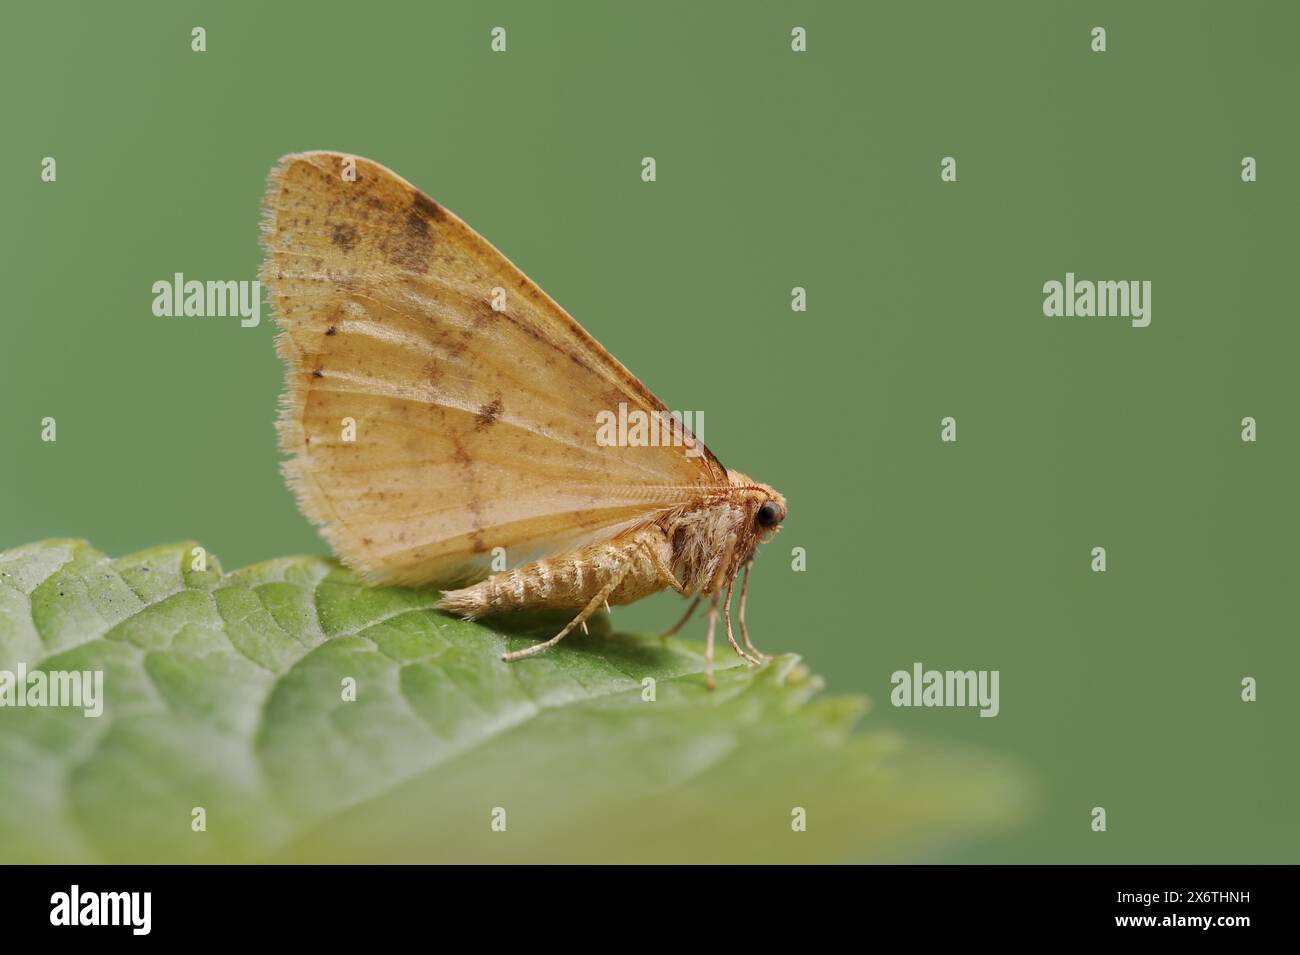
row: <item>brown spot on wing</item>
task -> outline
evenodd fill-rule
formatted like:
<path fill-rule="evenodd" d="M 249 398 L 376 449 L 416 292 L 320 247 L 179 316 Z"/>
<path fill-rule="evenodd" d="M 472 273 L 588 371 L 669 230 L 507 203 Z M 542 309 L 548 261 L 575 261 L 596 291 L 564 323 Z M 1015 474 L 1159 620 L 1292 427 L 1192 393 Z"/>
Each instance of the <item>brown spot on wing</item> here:
<path fill-rule="evenodd" d="M 453 447 L 453 458 L 460 466 L 468 471 L 472 466 L 472 459 L 458 438 L 454 434 L 450 436 Z"/>
<path fill-rule="evenodd" d="M 355 245 L 357 233 L 355 226 L 345 223 L 333 225 L 331 241 L 346 253 L 351 251 Z"/>
<path fill-rule="evenodd" d="M 413 210 L 420 212 L 428 219 L 437 222 L 443 221 L 445 211 L 433 200 L 422 192 L 415 190 L 413 196 Z"/>
<path fill-rule="evenodd" d="M 389 223 L 388 233 L 380 242 L 380 249 L 392 264 L 411 272 L 419 274 L 427 274 L 433 243 L 430 222 L 436 220 L 418 200 L 414 200 L 403 219 Z M 428 204 L 437 205 L 428 200 Z"/>
<path fill-rule="evenodd" d="M 503 409 L 503 403 L 501 397 L 497 396 L 492 401 L 481 406 L 476 416 L 476 430 L 484 430 L 494 424 L 500 416 Z"/>

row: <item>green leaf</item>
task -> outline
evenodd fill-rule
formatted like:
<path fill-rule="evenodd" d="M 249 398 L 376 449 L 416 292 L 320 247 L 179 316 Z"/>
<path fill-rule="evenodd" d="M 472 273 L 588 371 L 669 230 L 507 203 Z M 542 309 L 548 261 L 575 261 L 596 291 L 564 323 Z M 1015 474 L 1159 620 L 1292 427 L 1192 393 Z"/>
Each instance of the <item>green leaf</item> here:
<path fill-rule="evenodd" d="M 910 858 L 1016 821 L 1028 806 L 1025 778 L 1001 760 L 974 751 L 901 743 L 890 734 L 854 732 L 866 701 L 820 695 L 821 681 L 789 654 L 756 669 L 722 659 L 715 693 L 704 688 L 702 651 L 696 644 L 598 632 L 573 635 L 553 651 L 509 665 L 499 660 L 502 649 L 524 647 L 534 638 L 461 621 L 435 611 L 436 591 L 366 587 L 332 560 L 281 558 L 224 575 L 211 555 L 205 571 L 192 570 L 194 544 L 166 546 L 112 561 L 82 541 L 51 540 L 0 553 L 0 671 L 103 671 L 103 713 L 93 718 L 72 707 L 0 706 L 0 861 L 848 861 Z M 797 806 L 806 812 L 806 832 L 791 829 Z M 204 810 L 206 830 L 193 831 L 194 809 Z M 346 678 L 356 681 L 356 701 L 344 700 Z M 654 701 L 644 700 L 646 678 L 654 679 Z M 491 826 L 504 809 L 505 832 Z"/>

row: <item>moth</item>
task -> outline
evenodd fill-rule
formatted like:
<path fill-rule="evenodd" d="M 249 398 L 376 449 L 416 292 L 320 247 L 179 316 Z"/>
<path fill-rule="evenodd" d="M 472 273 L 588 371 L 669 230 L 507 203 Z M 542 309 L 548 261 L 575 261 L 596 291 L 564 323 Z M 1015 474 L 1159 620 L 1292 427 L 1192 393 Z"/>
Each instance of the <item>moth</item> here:
<path fill-rule="evenodd" d="M 786 500 L 772 488 L 726 468 L 646 387 L 515 266 L 459 218 L 381 164 L 331 151 L 284 156 L 271 172 L 263 202 L 261 277 L 280 331 L 275 345 L 287 368 L 278 429 L 286 479 L 305 515 L 317 525 L 340 559 L 371 584 L 442 585 L 440 608 L 465 618 L 539 608 L 572 609 L 573 619 L 551 638 L 502 657 L 509 662 L 552 648 L 599 610 L 671 588 L 692 602 L 665 636 L 676 633 L 707 600 L 706 681 L 713 688 L 714 634 L 720 610 L 730 648 L 752 665 L 763 661 L 744 624 L 749 571 L 759 545 L 776 533 L 787 515 Z M 617 410 L 663 424 L 679 441 L 598 441 L 598 422 Z M 738 616 L 742 647 L 732 631 L 732 588 L 742 572 Z M 492 573 L 492 557 L 505 553 L 507 569 Z"/>

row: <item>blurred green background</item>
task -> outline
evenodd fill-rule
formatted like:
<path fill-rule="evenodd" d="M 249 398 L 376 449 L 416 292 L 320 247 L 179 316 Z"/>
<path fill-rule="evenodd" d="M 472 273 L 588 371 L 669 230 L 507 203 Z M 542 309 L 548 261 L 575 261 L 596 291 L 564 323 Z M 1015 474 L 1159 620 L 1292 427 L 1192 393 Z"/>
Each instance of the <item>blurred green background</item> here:
<path fill-rule="evenodd" d="M 757 563 L 748 616 L 760 647 L 801 653 L 835 690 L 870 694 L 874 723 L 1016 755 L 1041 778 L 1041 813 L 1004 837 L 952 850 L 952 861 L 1295 862 L 1300 844 L 1294 595 L 1297 453 L 1295 257 L 1300 135 L 1295 122 L 1297 7 L 1279 3 L 485 3 L 49 3 L 12 10 L 0 43 L 6 149 L 0 151 L 5 312 L 0 348 L 0 548 L 50 536 L 82 536 L 113 556 L 169 541 L 198 538 L 230 568 L 279 555 L 325 551 L 280 481 L 272 422 L 281 378 L 269 315 L 253 330 L 232 319 L 161 319 L 150 313 L 156 279 L 253 279 L 263 178 L 280 154 L 322 147 L 381 161 L 459 214 L 516 262 L 673 408 L 704 410 L 706 440 L 724 463 L 780 488 L 791 502 L 789 522 Z M 889 675 L 912 665 L 1001 671 L 1001 715 L 889 706 Z M 1153 281 L 1153 323 L 1043 317 L 1041 286 L 1070 270 L 1081 278 Z M 658 629 L 681 610 L 663 595 L 615 613 L 620 629 Z M 959 442 L 940 443 L 939 420 L 956 417 Z M 808 53 L 790 52 L 791 27 L 808 29 Z M 1260 422 L 1257 444 L 1239 440 L 1244 415 Z M 791 287 L 808 288 L 808 312 L 790 311 Z M 1258 679 L 1259 702 L 1240 702 L 1242 677 Z M 1258 159 L 1259 182 L 1241 182 L 1241 157 Z M 1109 570 L 1089 572 L 1092 547 L 1107 547 Z M 1107 28 L 1108 52 L 1090 52 L 1091 27 Z M 1107 808 L 1108 832 L 1090 832 L 1091 807 Z M 507 28 L 508 52 L 490 52 L 489 30 Z M 640 181 L 641 157 L 657 158 L 658 182 Z M 40 182 L 42 157 L 57 158 L 58 182 Z M 942 157 L 957 158 L 958 182 L 940 182 Z M 58 442 L 39 440 L 44 416 L 58 419 Z M 192 27 L 207 29 L 207 53 L 190 51 Z M 793 546 L 807 548 L 807 572 L 791 572 Z"/>

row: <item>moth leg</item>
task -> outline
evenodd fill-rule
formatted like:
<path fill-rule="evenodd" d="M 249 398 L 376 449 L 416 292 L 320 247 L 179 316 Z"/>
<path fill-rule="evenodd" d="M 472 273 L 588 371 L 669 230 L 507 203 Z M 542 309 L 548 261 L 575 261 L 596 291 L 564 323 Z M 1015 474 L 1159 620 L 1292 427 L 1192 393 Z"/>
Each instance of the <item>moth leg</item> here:
<path fill-rule="evenodd" d="M 714 593 L 707 615 L 708 622 L 706 642 L 706 684 L 709 690 L 713 690 L 715 686 L 713 674 L 714 644 L 714 638 L 717 616 L 717 605 L 718 595 Z"/>
<path fill-rule="evenodd" d="M 578 615 L 555 636 L 546 641 L 515 652 L 508 652 L 502 655 L 502 661 L 510 662 L 540 653 L 556 645 L 577 626 L 584 623 L 597 609 L 601 607 L 623 580 L 631 565 L 625 560 L 611 575 L 606 583 L 588 603 Z"/>
<path fill-rule="evenodd" d="M 740 598 L 738 620 L 743 642 L 746 648 L 761 660 L 771 659 L 768 655 L 757 649 L 750 640 L 745 621 L 745 615 L 750 568 L 752 564 L 752 560 L 745 565 Z"/>
<path fill-rule="evenodd" d="M 612 617 L 612 610 L 608 602 L 608 597 L 602 606 L 606 613 Z M 613 640 L 615 636 L 615 633 L 612 627 L 605 634 L 605 640 Z M 587 627 L 584 622 L 583 627 L 584 633 L 587 633 Z"/>
<path fill-rule="evenodd" d="M 734 652 L 748 663 L 758 665 L 760 661 L 746 653 L 737 643 L 733 634 L 731 615 L 731 603 L 734 580 L 727 584 L 723 616 L 725 620 L 727 639 Z"/>
<path fill-rule="evenodd" d="M 691 603 L 682 617 L 670 628 L 664 631 L 660 634 L 661 638 L 666 639 L 676 634 L 690 619 L 693 615 L 701 600 L 701 596 L 697 595 Z"/>
<path fill-rule="evenodd" d="M 644 550 L 648 555 L 657 573 L 664 583 L 683 595 L 687 592 L 685 588 L 678 580 L 670 568 L 664 561 L 660 553 L 653 547 L 645 545 Z"/>

